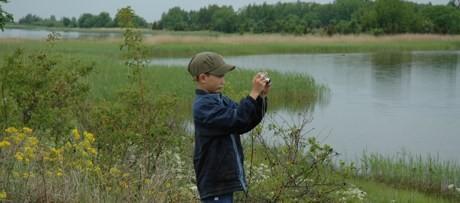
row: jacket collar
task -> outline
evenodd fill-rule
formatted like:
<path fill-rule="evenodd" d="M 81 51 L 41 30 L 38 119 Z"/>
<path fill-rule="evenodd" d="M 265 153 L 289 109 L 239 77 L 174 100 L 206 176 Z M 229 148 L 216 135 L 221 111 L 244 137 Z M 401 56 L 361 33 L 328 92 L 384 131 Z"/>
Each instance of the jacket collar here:
<path fill-rule="evenodd" d="M 196 89 L 195 91 L 196 95 L 201 95 L 212 94 L 219 95 L 222 93 L 211 93 L 201 89 Z"/>

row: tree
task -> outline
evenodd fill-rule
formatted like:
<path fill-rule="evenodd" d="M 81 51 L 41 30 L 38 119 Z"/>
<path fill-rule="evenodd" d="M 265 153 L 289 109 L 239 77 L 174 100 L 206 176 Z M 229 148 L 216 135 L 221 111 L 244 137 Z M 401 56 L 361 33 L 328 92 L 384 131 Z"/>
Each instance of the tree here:
<path fill-rule="evenodd" d="M 78 26 L 82 28 L 88 28 L 93 27 L 96 21 L 96 17 L 89 13 L 85 13 L 81 15 L 78 20 Z"/>
<path fill-rule="evenodd" d="M 56 17 L 53 15 L 50 16 L 50 21 L 55 22 L 56 22 Z"/>
<path fill-rule="evenodd" d="M 42 21 L 43 21 L 43 19 L 35 15 L 31 14 L 27 14 L 27 15 L 20 19 L 18 20 L 19 24 L 33 24 L 38 23 Z"/>
<path fill-rule="evenodd" d="M 112 24 L 112 18 L 111 18 L 109 13 L 105 12 L 101 12 L 98 16 L 94 16 L 94 25 L 93 23 L 92 27 L 110 27 Z"/>
<path fill-rule="evenodd" d="M 460 9 L 460 0 L 450 0 L 448 3 L 449 6 L 452 6 Z"/>
<path fill-rule="evenodd" d="M 282 27 L 283 31 L 290 33 L 298 34 L 302 34 L 304 30 L 304 29 L 301 23 L 300 24 L 300 19 L 298 16 L 294 15 L 289 15 L 285 20 L 283 23 L 284 26 Z"/>
<path fill-rule="evenodd" d="M 148 27 L 148 25 L 147 21 L 143 18 L 137 15 L 134 15 L 133 20 L 134 25 L 137 27 Z"/>
<path fill-rule="evenodd" d="M 385 33 L 397 33 L 406 32 L 409 25 L 409 16 L 406 14 L 410 14 L 412 12 L 406 10 L 406 6 L 403 1 L 399 0 L 377 0 L 375 3 L 375 7 L 378 26 L 383 29 Z"/>
<path fill-rule="evenodd" d="M 57 21 L 55 16 L 53 15 L 51 15 L 49 19 L 45 19 L 43 23 L 45 26 L 50 27 L 54 27 L 59 26 L 59 22 Z"/>
<path fill-rule="evenodd" d="M 69 27 L 71 23 L 71 20 L 69 18 L 65 17 L 64 16 L 61 20 L 63 24 L 65 27 Z"/>
<path fill-rule="evenodd" d="M 135 26 L 133 22 L 135 15 L 134 10 L 129 6 L 128 6 L 118 10 L 118 11 L 115 18 L 115 23 L 116 21 L 117 26 L 126 28 L 133 27 Z"/>
<path fill-rule="evenodd" d="M 211 26 L 212 30 L 224 32 L 228 33 L 233 32 L 235 32 L 237 28 L 237 16 L 231 6 L 222 6 L 215 11 L 212 16 Z"/>
<path fill-rule="evenodd" d="M 0 28 L 3 32 L 5 23 L 13 21 L 13 16 L 10 14 L 2 10 L 1 4 L 0 5 Z M 9 1 L 5 0 L 0 0 L 0 4 L 1 2 L 7 3 Z"/>
<path fill-rule="evenodd" d="M 167 13 L 162 14 L 161 20 L 160 21 L 160 25 L 164 28 L 177 31 L 184 30 L 187 28 L 187 22 L 188 16 L 187 12 L 186 12 L 179 7 L 174 7 L 170 9 L 169 9 Z"/>
<path fill-rule="evenodd" d="M 336 0 L 334 6 L 335 4 L 335 15 L 336 15 L 335 19 L 338 21 L 343 20 L 350 21 L 352 17 L 352 14 L 361 8 L 365 5 L 365 1 L 363 0 Z"/>
<path fill-rule="evenodd" d="M 78 23 L 76 18 L 74 17 L 72 17 L 70 25 L 70 27 L 78 27 Z"/>
<path fill-rule="evenodd" d="M 422 13 L 429 19 L 430 19 L 434 26 L 434 31 L 438 33 L 449 34 L 456 34 L 460 33 L 460 24 L 457 22 L 460 22 L 460 10 L 453 7 L 437 5 L 438 6 L 431 6 L 424 9 Z"/>
<path fill-rule="evenodd" d="M 158 30 L 162 29 L 158 22 L 154 22 L 152 25 L 151 29 L 154 30 Z"/>

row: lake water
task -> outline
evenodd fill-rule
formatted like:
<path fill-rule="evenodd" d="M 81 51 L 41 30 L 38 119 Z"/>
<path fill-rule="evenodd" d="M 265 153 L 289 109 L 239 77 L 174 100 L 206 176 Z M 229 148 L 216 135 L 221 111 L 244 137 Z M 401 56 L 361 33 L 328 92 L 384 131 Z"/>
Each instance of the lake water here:
<path fill-rule="evenodd" d="M 418 154 L 439 156 L 442 160 L 460 161 L 460 51 L 437 51 L 435 52 L 418 52 L 355 54 L 297 54 L 226 57 L 226 62 L 242 68 L 270 70 L 276 70 L 282 72 L 305 73 L 314 77 L 316 81 L 329 87 L 331 92 L 328 104 L 315 109 L 312 113 L 313 120 L 308 128 L 315 128 L 310 134 L 318 137 L 321 142 L 331 144 L 334 149 L 342 154 L 341 159 L 356 159 L 364 151 L 392 155 L 398 152 L 406 151 Z M 152 61 L 154 64 L 187 66 L 188 58 L 180 59 L 156 59 Z M 285 109 L 275 112 L 276 117 L 281 117 L 289 121 L 298 119 L 296 113 Z M 277 81 L 273 81 L 274 89 Z"/>
<path fill-rule="evenodd" d="M 33 39 L 46 39 L 48 35 L 52 31 L 36 29 L 38 30 L 22 29 L 5 29 L 2 33 L 0 30 L 0 38 L 10 38 Z M 111 32 L 86 32 L 64 31 L 56 31 L 62 39 L 91 39 L 114 38 L 121 38 L 123 33 Z"/>

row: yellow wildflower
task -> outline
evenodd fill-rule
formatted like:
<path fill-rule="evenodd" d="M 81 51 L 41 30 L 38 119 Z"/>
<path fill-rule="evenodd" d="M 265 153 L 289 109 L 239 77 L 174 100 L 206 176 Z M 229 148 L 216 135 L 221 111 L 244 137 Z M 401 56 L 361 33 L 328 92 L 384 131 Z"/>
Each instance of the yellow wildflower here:
<path fill-rule="evenodd" d="M 57 149 L 54 147 L 50 147 L 49 150 L 50 151 L 45 153 L 44 159 L 48 161 L 62 161 L 63 159 L 63 148 L 57 148 Z"/>
<path fill-rule="evenodd" d="M 16 136 L 12 136 L 12 137 L 16 144 L 17 144 L 21 143 L 24 139 L 25 137 L 24 133 L 17 133 Z"/>
<path fill-rule="evenodd" d="M 95 148 L 91 147 L 87 148 L 88 152 L 94 155 L 97 155 L 97 152 Z"/>
<path fill-rule="evenodd" d="M 32 129 L 25 127 L 23 128 L 23 132 L 27 134 L 31 134 L 32 133 Z"/>
<path fill-rule="evenodd" d="M 80 132 L 79 134 L 78 129 L 73 129 L 72 132 L 75 142 L 76 141 L 80 140 Z"/>
<path fill-rule="evenodd" d="M 94 166 L 92 161 L 90 160 L 86 160 L 86 165 L 88 169 L 90 169 Z"/>
<path fill-rule="evenodd" d="M 65 147 L 67 149 L 71 149 L 72 148 L 72 144 L 70 142 L 66 142 Z"/>
<path fill-rule="evenodd" d="M 24 160 L 24 156 L 22 152 L 18 152 L 15 154 L 15 158 L 19 161 L 20 161 Z"/>
<path fill-rule="evenodd" d="M 84 148 L 90 148 L 91 146 L 91 144 L 89 140 L 85 139 L 85 140 L 79 143 L 80 146 Z"/>
<path fill-rule="evenodd" d="M 11 134 L 17 133 L 19 131 L 17 129 L 13 127 L 10 127 L 6 129 L 5 132 Z"/>
<path fill-rule="evenodd" d="M 31 146 L 36 146 L 38 143 L 39 142 L 37 138 L 35 137 L 29 137 L 26 139 L 26 143 Z"/>
<path fill-rule="evenodd" d="M 59 149 L 58 151 L 55 147 L 51 147 L 50 150 L 53 155 L 58 155 L 59 153 Z"/>
<path fill-rule="evenodd" d="M 27 157 L 33 159 L 35 156 L 35 150 L 32 148 L 27 146 L 25 147 L 24 148 L 24 152 Z"/>
<path fill-rule="evenodd" d="M 85 141 L 86 140 L 90 141 L 89 142 L 89 143 L 93 143 L 95 140 L 94 135 L 91 133 L 85 131 L 84 134 Z"/>
<path fill-rule="evenodd" d="M 83 158 L 88 158 L 89 157 L 88 153 L 83 150 L 81 150 L 80 153 Z"/>
<path fill-rule="evenodd" d="M 63 172 L 62 169 L 58 168 L 60 169 L 57 169 L 56 176 L 61 177 L 59 176 L 63 176 Z"/>
<path fill-rule="evenodd" d="M 5 140 L 3 141 L 1 141 L 0 144 L 0 148 L 5 148 L 10 146 L 11 144 L 11 143 Z"/>
<path fill-rule="evenodd" d="M 3 200 L 7 198 L 7 193 L 2 191 L 0 193 L 0 200 Z"/>

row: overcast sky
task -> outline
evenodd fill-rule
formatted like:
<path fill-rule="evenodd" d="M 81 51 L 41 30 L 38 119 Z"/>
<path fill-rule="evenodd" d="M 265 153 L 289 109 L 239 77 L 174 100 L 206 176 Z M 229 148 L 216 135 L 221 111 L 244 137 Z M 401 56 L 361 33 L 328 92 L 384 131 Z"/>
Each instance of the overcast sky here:
<path fill-rule="evenodd" d="M 98 14 L 103 11 L 109 12 L 112 18 L 118 9 L 130 5 L 135 11 L 135 13 L 144 18 L 149 22 L 160 19 L 162 13 L 175 6 L 179 6 L 186 10 L 196 10 L 209 4 L 230 5 L 237 9 L 252 3 L 261 4 L 264 2 L 270 3 L 283 2 L 295 2 L 298 0 L 219 0 L 169 0 L 165 1 L 155 0 L 9 0 L 10 2 L 6 4 L 3 4 L 3 8 L 10 13 L 12 13 L 16 21 L 30 13 L 43 17 L 49 17 L 50 15 L 54 15 L 59 19 L 64 16 L 69 17 L 78 17 L 83 13 L 87 13 Z M 411 0 L 420 3 L 447 4 L 448 0 Z M 309 2 L 326 3 L 334 1 L 332 0 L 310 0 L 304 2 Z"/>

